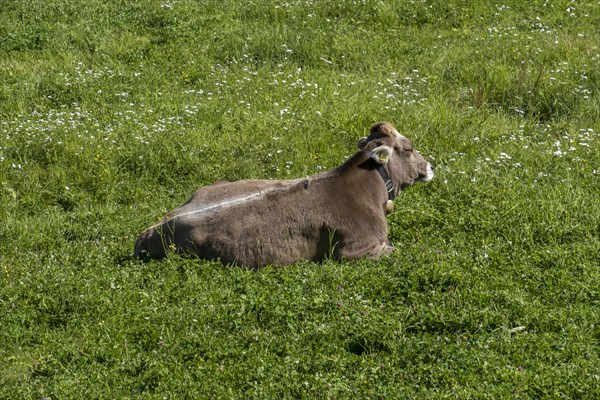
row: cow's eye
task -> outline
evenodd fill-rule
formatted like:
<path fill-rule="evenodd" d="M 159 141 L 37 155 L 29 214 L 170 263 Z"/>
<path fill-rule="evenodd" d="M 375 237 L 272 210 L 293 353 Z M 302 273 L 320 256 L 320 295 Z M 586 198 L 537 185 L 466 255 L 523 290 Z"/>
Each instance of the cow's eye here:
<path fill-rule="evenodd" d="M 402 150 L 404 150 L 404 154 L 407 156 L 410 156 L 412 153 L 413 149 L 408 147 L 406 147 Z"/>

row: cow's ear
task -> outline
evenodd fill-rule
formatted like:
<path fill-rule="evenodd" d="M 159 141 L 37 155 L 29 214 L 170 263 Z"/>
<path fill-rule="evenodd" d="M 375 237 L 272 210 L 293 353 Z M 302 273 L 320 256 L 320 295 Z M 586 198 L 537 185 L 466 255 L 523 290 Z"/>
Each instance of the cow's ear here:
<path fill-rule="evenodd" d="M 358 141 L 357 145 L 358 149 L 363 150 L 365 149 L 367 142 L 368 137 L 363 137 Z"/>
<path fill-rule="evenodd" d="M 370 155 L 374 160 L 380 164 L 386 164 L 389 160 L 392 154 L 392 148 L 388 146 L 384 145 L 382 145 L 372 150 Z"/>

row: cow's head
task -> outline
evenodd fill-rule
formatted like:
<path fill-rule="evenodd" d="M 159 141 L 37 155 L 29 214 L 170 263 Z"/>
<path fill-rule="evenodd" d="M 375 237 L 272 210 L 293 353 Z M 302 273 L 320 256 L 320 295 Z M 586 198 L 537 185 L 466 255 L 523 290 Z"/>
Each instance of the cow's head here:
<path fill-rule="evenodd" d="M 368 153 L 372 159 L 385 167 L 394 185 L 395 191 L 394 195 L 398 194 L 400 190 L 418 181 L 427 182 L 433 179 L 434 173 L 431 164 L 424 159 L 413 147 L 410 141 L 405 137 L 396 131 L 392 125 L 386 122 L 375 123 L 371 128 L 369 136 L 361 138 L 358 143 L 358 148 Z"/>

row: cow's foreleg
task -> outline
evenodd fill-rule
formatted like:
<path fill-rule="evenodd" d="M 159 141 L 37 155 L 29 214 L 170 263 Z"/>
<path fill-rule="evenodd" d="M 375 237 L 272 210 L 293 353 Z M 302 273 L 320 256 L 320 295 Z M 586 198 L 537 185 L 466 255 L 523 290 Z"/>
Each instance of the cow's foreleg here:
<path fill-rule="evenodd" d="M 387 256 L 391 255 L 395 248 L 387 240 L 384 242 L 379 244 L 373 245 L 364 245 L 359 247 L 357 246 L 347 245 L 340 249 L 338 254 L 339 258 L 353 259 L 366 258 L 372 260 L 376 260 L 383 256 Z"/>
<path fill-rule="evenodd" d="M 383 256 L 388 256 L 392 254 L 392 252 L 396 249 L 391 245 L 390 245 L 389 241 L 384 242 L 384 243 L 377 245 L 373 248 L 366 254 L 366 258 L 369 259 L 374 260 L 378 259 Z"/>

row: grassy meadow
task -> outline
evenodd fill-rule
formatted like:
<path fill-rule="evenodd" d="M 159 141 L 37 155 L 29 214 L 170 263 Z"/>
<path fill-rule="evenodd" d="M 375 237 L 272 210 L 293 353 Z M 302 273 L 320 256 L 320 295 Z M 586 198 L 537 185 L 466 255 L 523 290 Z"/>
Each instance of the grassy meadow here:
<path fill-rule="evenodd" d="M 0 399 L 54 399 L 311 398 L 600 399 L 600 3 L 596 1 L 318 0 L 235 1 L 149 0 L 0 0 Z M 434 181 L 410 188 L 397 199 L 394 213 L 388 217 L 390 238 L 400 251 L 380 261 L 301 263 L 286 267 L 267 267 L 256 272 L 185 257 L 145 262 L 130 257 L 138 234 L 172 208 L 183 203 L 197 187 L 222 179 L 297 178 L 333 168 L 349 157 L 374 121 L 391 121 L 437 169 Z"/>

